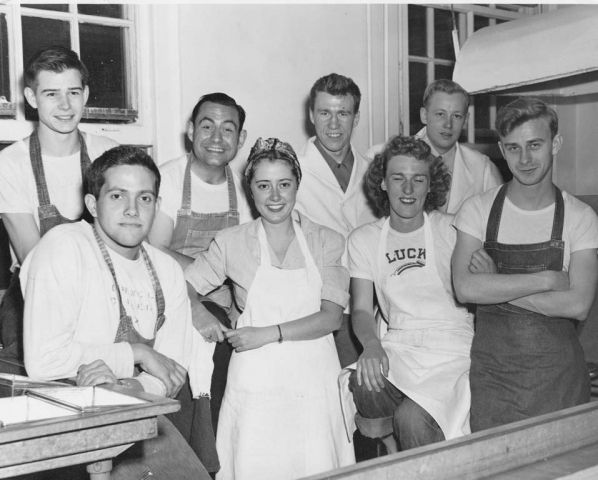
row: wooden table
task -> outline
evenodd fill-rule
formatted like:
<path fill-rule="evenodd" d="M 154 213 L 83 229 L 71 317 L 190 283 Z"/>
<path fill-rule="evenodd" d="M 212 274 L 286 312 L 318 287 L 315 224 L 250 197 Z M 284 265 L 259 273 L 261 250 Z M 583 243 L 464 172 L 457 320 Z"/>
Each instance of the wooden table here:
<path fill-rule="evenodd" d="M 310 480 L 419 480 L 465 480 L 470 479 L 517 480 L 593 480 L 598 478 L 598 401 L 584 405 L 472 434 L 464 437 L 379 458 L 327 473 L 309 477 Z"/>
<path fill-rule="evenodd" d="M 157 416 L 178 411 L 181 407 L 178 401 L 130 390 L 114 385 L 107 385 L 106 388 L 148 400 L 148 403 L 119 407 L 109 411 L 89 413 L 6 426 L 0 429 L 0 478 L 4 478 L 79 464 L 88 464 L 87 469 L 92 480 L 109 479 L 112 466 L 112 459 L 137 442 L 157 436 Z"/>

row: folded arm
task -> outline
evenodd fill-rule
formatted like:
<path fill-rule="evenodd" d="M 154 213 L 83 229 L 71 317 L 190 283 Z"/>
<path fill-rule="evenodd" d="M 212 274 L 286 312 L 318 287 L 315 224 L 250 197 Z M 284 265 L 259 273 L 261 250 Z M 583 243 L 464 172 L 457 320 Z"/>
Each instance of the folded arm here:
<path fill-rule="evenodd" d="M 587 317 L 594 299 L 598 277 L 598 260 L 596 249 L 587 249 L 572 253 L 569 268 L 569 289 L 561 291 L 552 291 L 530 295 L 510 302 L 512 304 L 548 316 L 574 319 L 584 321 Z"/>
<path fill-rule="evenodd" d="M 528 274 L 508 274 L 475 273 L 470 268 L 474 253 L 483 248 L 482 241 L 468 234 L 458 230 L 456 247 L 453 253 L 452 261 L 453 281 L 457 298 L 461 303 L 494 304 L 509 302 L 513 300 L 535 294 L 560 290 L 565 290 L 569 288 L 568 276 L 566 272 L 547 271 Z"/>

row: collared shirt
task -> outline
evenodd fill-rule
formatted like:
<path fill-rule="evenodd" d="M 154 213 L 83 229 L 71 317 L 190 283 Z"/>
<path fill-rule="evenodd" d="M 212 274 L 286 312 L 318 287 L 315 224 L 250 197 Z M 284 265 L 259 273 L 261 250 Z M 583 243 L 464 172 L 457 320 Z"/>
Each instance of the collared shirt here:
<path fill-rule="evenodd" d="M 317 138 L 314 143 L 320 153 L 332 171 L 333 174 L 337 180 L 343 192 L 347 190 L 350 180 L 354 163 L 354 157 L 351 147 L 342 162 L 338 163 L 325 149 L 319 140 Z"/>
<path fill-rule="evenodd" d="M 207 251 L 200 253 L 193 263 L 185 271 L 186 280 L 201 294 L 205 294 L 222 285 L 227 277 L 232 281 L 237 305 L 244 310 L 248 293 L 260 263 L 261 252 L 258 237 L 258 230 L 261 218 L 251 222 L 219 231 Z M 342 235 L 330 229 L 312 222 L 305 216 L 295 210 L 292 217 L 298 222 L 306 238 L 309 250 L 322 277 L 323 285 L 321 298 L 345 307 L 349 300 L 349 271 L 341 265 L 341 258 L 345 250 L 345 240 Z M 282 263 L 268 245 L 273 266 L 284 269 L 296 269 L 305 266 L 305 261 L 296 238 L 291 242 Z"/>
<path fill-rule="evenodd" d="M 442 155 L 439 154 L 430 141 L 427 135 L 427 130 L 421 138 L 430 146 L 432 152 L 435 156 L 440 157 L 447 167 L 452 177 L 453 173 L 456 153 L 456 144 L 448 151 Z M 437 210 L 446 213 L 450 197 L 450 191 L 449 191 L 444 205 L 437 207 Z"/>

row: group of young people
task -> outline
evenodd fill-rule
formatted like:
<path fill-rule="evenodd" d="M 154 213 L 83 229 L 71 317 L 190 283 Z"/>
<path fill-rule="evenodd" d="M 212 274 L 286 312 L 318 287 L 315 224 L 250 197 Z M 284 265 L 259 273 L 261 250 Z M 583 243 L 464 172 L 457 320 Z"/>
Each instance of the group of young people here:
<path fill-rule="evenodd" d="M 590 401 L 589 375 L 574 327 L 588 316 L 598 277 L 598 218 L 591 208 L 552 184 L 553 158 L 563 144 L 555 111 L 538 99 L 517 99 L 499 111 L 496 126 L 500 148 L 514 178 L 504 186 L 499 171 L 487 157 L 457 142 L 468 119 L 469 95 L 451 80 L 437 80 L 426 89 L 421 110 L 422 130 L 414 137 L 397 136 L 363 156 L 351 145 L 352 130 L 359 124 L 360 89 L 351 79 L 334 73 L 318 79 L 310 91 L 309 116 L 316 133 L 298 153 L 279 138 L 258 139 L 249 153 L 243 179 L 228 166 L 246 140 L 244 109 L 225 93 L 204 94 L 194 108 L 186 131 L 191 148 L 187 154 L 157 167 L 145 152 L 79 131 L 78 126 L 89 93 L 87 70 L 72 50 L 52 46 L 37 53 L 25 67 L 25 98 L 39 113 L 37 130 L 0 153 L 0 214 L 9 234 L 14 262 L 13 280 L 0 308 L 3 355 L 17 358 L 23 345 L 26 372 L 35 379 L 73 379 L 80 385 L 115 384 L 181 400 L 181 411 L 159 420 L 160 435 L 116 458 L 114 478 L 137 478 L 145 469 L 165 478 L 259 479 L 295 479 L 354 463 L 353 433 L 357 425 L 363 435 L 382 438 L 389 451 L 424 445 Z M 78 222 L 85 210 L 91 218 Z"/>

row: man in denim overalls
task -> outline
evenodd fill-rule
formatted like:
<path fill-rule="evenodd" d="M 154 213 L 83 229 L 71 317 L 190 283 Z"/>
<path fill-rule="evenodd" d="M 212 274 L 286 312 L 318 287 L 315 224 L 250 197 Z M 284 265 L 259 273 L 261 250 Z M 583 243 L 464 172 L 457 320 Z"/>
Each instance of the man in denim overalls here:
<path fill-rule="evenodd" d="M 510 103 L 499 112 L 496 122 L 500 149 L 513 175 L 511 182 L 470 199 L 464 204 L 455 221 L 458 237 L 453 259 L 453 278 L 459 301 L 477 304 L 476 329 L 472 347 L 470 377 L 472 398 L 471 427 L 473 432 L 586 403 L 590 398 L 590 380 L 582 348 L 577 337 L 576 325 L 587 318 L 594 297 L 598 275 L 598 218 L 590 207 L 557 187 L 552 181 L 553 159 L 564 141 L 558 131 L 558 119 L 555 111 L 539 99 L 521 98 Z"/>
<path fill-rule="evenodd" d="M 37 126 L 30 136 L 11 145 L 0 153 L 0 213 L 10 239 L 13 276 L 0 308 L 1 342 L 5 348 L 1 353 L 2 359 L 22 360 L 22 332 L 23 302 L 19 282 L 19 266 L 31 250 L 48 231 L 59 224 L 79 221 L 84 211 L 82 188 L 82 176 L 92 161 L 117 143 L 109 138 L 81 132 L 78 128 L 89 94 L 89 72 L 75 52 L 61 46 L 50 46 L 39 51 L 28 60 L 24 68 L 25 98 L 32 108 L 36 109 L 39 119 Z"/>
<path fill-rule="evenodd" d="M 241 178 L 228 166 L 244 143 L 246 136 L 244 128 L 245 111 L 234 99 L 223 93 L 211 93 L 201 97 L 194 109 L 187 127 L 187 137 L 192 146 L 188 153 L 161 166 L 163 185 L 161 193 L 162 203 L 149 236 L 150 243 L 171 256 L 185 269 L 199 254 L 207 249 L 218 231 L 252 220 L 251 210 L 245 198 Z M 219 467 L 215 450 L 214 434 L 217 428 L 218 416 L 226 382 L 228 366 L 232 349 L 224 339 L 220 325 L 231 328 L 231 319 L 235 319 L 236 312 L 232 296 L 232 290 L 227 284 L 202 298 L 194 290 L 190 291 L 194 326 L 208 342 L 217 342 L 214 353 L 214 371 L 211 389 L 211 399 L 202 398 L 193 402 L 187 383 L 177 398 L 182 404 L 181 410 L 171 416 L 171 420 L 180 430 L 210 471 L 217 471 Z"/>

